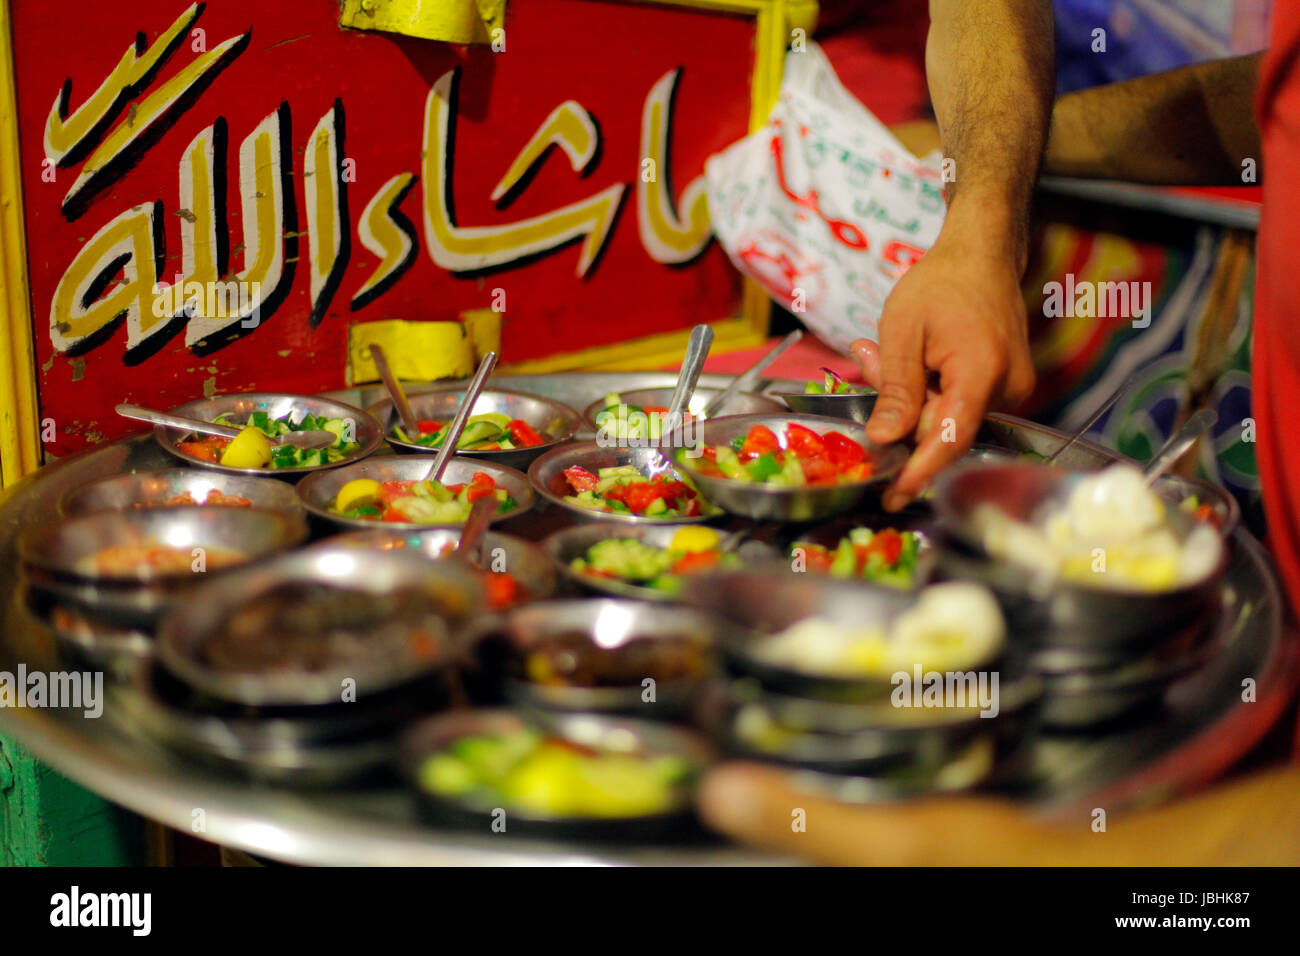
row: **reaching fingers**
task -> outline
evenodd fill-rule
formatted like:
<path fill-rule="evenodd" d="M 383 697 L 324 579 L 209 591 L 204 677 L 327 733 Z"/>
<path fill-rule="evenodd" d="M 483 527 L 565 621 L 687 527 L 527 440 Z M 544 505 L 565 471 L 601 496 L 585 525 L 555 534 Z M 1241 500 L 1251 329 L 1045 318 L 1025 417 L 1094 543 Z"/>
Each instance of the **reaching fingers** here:
<path fill-rule="evenodd" d="M 897 441 L 910 434 L 915 427 L 924 401 L 926 376 L 923 358 L 923 323 L 903 319 L 891 321 L 887 318 L 880 323 L 878 399 L 867 425 L 867 434 L 871 440 L 882 443 Z"/>
<path fill-rule="evenodd" d="M 879 347 L 874 341 L 867 339 L 857 339 L 850 344 L 850 352 L 857 361 L 861 370 L 865 382 L 873 389 L 878 389 L 880 377 Z"/>
<path fill-rule="evenodd" d="M 884 495 L 882 502 L 887 510 L 897 510 L 907 504 L 943 469 L 963 456 L 973 443 L 996 385 L 1001 378 L 1001 363 L 984 361 L 967 351 L 957 353 L 946 362 L 941 372 L 941 390 L 938 397 L 928 402 L 923 412 L 918 446 L 900 474 Z"/>

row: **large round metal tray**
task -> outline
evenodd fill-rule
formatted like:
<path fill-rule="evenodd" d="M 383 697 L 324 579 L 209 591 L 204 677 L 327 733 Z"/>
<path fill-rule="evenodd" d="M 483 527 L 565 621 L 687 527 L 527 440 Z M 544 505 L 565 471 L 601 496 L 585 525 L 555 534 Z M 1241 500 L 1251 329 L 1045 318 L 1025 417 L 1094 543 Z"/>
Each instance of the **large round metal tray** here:
<path fill-rule="evenodd" d="M 123 729 L 118 721 L 53 710 L 0 707 L 0 730 L 61 772 L 102 795 L 155 820 L 189 832 L 195 807 L 204 809 L 206 839 L 276 859 L 307 864 L 476 865 L 641 863 L 650 864 L 731 864 L 780 862 L 777 858 L 721 843 L 674 847 L 589 845 L 440 831 L 420 824 L 409 793 L 394 784 L 342 786 L 310 794 L 241 780 Z M 1101 734 L 1031 737 L 1015 778 L 1001 782 L 1005 793 L 1044 814 L 1074 815 L 1097 805 L 1115 809 L 1177 796 L 1220 775 L 1260 741 L 1285 708 L 1297 680 L 1295 633 L 1284 629 L 1284 607 L 1275 574 L 1260 545 L 1244 529 L 1235 531 L 1216 653 L 1168 691 L 1163 718 Z M 0 503 L 0 670 L 13 672 L 21 660 L 30 670 L 59 668 L 52 632 L 27 612 L 18 590 L 14 538 L 25 527 L 56 518 L 58 501 L 71 490 L 95 480 L 140 469 L 171 467 L 175 462 L 146 437 L 113 442 L 49 466 L 15 486 Z M 513 377 L 502 385 L 549 396 L 580 409 L 607 392 L 673 384 L 669 373 L 577 373 Z M 979 440 L 1015 451 L 1051 452 L 1064 437 L 1059 432 L 1012 417 L 992 416 Z M 536 540 L 572 521 L 557 508 L 503 522 L 499 530 Z M 1063 455 L 1065 466 L 1095 466 L 1117 456 L 1085 441 Z M 352 406 L 365 407 L 382 397 L 377 387 L 333 395 Z M 1242 703 L 1242 680 L 1255 680 L 1256 702 Z M 800 387 L 789 381 L 767 383 L 766 389 Z M 700 384 L 719 385 L 726 379 L 706 374 Z"/>

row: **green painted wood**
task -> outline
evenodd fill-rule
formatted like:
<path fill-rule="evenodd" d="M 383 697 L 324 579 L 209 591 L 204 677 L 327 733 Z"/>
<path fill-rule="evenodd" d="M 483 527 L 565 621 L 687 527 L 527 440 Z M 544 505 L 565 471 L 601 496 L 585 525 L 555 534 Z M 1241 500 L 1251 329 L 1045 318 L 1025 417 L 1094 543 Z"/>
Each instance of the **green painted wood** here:
<path fill-rule="evenodd" d="M 142 819 L 84 789 L 36 760 L 11 740 L 0 735 L 0 866 L 100 866 L 141 865 L 145 860 L 145 839 Z"/>

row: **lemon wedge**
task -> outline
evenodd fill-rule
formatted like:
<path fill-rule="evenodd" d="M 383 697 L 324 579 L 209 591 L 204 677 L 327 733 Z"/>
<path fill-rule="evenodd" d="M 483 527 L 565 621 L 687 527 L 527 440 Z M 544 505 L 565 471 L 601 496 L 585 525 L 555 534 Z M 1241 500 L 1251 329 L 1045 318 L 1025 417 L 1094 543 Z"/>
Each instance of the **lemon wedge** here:
<path fill-rule="evenodd" d="M 261 468 L 270 463 L 272 455 L 271 447 L 266 435 L 258 427 L 246 426 L 240 432 L 226 447 L 220 458 L 220 463 L 231 467 L 244 468 Z"/>
<path fill-rule="evenodd" d="M 675 533 L 670 543 L 670 550 L 675 552 L 692 553 L 708 551 L 717 547 L 720 540 L 717 532 L 710 528 L 704 527 L 693 526 L 682 528 Z"/>
<path fill-rule="evenodd" d="M 360 478 L 348 482 L 341 488 L 336 497 L 335 509 L 340 512 L 345 512 L 354 508 L 374 503 L 380 489 L 380 483 L 372 479 Z"/>

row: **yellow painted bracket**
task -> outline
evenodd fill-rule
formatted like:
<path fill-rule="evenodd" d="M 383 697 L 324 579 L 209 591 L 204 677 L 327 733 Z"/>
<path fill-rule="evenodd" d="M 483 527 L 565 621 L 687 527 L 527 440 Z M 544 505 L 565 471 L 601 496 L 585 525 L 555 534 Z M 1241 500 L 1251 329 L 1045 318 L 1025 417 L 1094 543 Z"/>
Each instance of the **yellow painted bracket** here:
<path fill-rule="evenodd" d="M 343 0 L 339 21 L 341 26 L 354 29 L 378 31 L 459 44 L 490 44 L 504 26 L 505 0 Z"/>
<path fill-rule="evenodd" d="M 381 344 L 396 378 L 411 381 L 431 381 L 444 378 L 461 378 L 471 375 L 483 353 L 500 350 L 501 315 L 488 309 L 462 313 L 462 321 L 415 321 L 395 319 L 357 324 L 349 328 L 349 385 L 379 380 L 379 376 L 368 350 L 371 344 Z"/>

